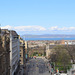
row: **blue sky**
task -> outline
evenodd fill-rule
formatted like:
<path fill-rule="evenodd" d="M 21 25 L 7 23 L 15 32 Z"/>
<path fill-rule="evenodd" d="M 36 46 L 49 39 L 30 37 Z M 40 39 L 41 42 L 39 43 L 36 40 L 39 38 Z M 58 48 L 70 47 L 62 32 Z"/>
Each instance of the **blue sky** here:
<path fill-rule="evenodd" d="M 23 34 L 75 34 L 75 0 L 0 0 L 0 19 L 1 27 L 4 28 L 12 29 L 17 31 L 18 33 L 22 35 Z"/>

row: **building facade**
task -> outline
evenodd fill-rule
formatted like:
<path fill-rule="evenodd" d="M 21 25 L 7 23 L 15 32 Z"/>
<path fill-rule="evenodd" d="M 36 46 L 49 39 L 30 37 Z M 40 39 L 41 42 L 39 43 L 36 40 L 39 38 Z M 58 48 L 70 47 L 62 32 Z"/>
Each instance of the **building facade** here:
<path fill-rule="evenodd" d="M 46 45 L 46 56 L 48 59 L 50 55 L 53 48 L 57 46 L 55 45 Z"/>
<path fill-rule="evenodd" d="M 25 42 L 19 35 L 20 43 L 20 70 L 23 72 L 20 74 L 25 75 L 25 68 L 26 64 L 25 51 Z"/>
<path fill-rule="evenodd" d="M 29 53 L 28 48 L 28 44 L 26 40 L 25 42 L 25 54 L 26 62 L 29 58 L 29 54 L 27 53 Z"/>
<path fill-rule="evenodd" d="M 10 67 L 11 67 L 10 71 L 10 75 L 17 75 L 18 72 L 20 67 L 20 53 L 19 55 L 20 51 L 20 43 L 18 34 L 14 31 L 10 31 Z"/>
<path fill-rule="evenodd" d="M 10 55 L 9 42 L 10 42 L 8 36 L 7 35 L 7 31 L 2 31 L 0 28 L 0 75 L 10 75 Z"/>

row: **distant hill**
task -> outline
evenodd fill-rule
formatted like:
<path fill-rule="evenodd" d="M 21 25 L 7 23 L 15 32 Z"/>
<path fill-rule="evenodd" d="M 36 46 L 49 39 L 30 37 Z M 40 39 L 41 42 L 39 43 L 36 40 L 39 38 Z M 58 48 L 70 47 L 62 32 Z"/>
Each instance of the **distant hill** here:
<path fill-rule="evenodd" d="M 27 38 L 75 38 L 75 35 L 71 35 L 59 34 L 48 34 L 40 35 L 36 35 L 26 34 L 21 36 L 24 38 L 24 37 Z"/>

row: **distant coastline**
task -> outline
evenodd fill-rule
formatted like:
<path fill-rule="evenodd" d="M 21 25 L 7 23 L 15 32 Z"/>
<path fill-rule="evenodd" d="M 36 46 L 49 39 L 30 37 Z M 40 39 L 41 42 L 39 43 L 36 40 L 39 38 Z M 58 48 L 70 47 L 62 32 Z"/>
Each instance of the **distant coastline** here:
<path fill-rule="evenodd" d="M 25 40 L 75 40 L 75 35 L 71 35 L 59 34 L 60 35 L 57 34 L 53 35 L 55 34 L 50 34 L 38 35 L 30 35 L 32 34 L 28 35 L 30 34 L 26 34 L 21 37 Z"/>
<path fill-rule="evenodd" d="M 24 40 L 28 41 L 31 40 L 35 40 L 33 41 L 40 40 L 75 40 L 75 38 L 24 38 Z"/>

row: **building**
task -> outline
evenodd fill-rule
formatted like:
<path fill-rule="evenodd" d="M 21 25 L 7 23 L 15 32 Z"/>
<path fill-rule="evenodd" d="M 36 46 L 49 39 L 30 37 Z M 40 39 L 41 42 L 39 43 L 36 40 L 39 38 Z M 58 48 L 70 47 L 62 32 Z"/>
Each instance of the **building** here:
<path fill-rule="evenodd" d="M 1 35 L 0 41 L 1 45 L 0 43 L 0 62 L 1 60 L 0 64 L 1 62 L 0 67 L 0 75 L 17 75 L 18 72 L 19 74 L 20 64 L 20 43 L 19 36 L 16 32 L 16 31 L 11 30 L 10 32 L 8 29 L 2 29 L 0 33 L 0 37 Z M 2 44 L 1 42 L 1 37 L 2 39 Z"/>
<path fill-rule="evenodd" d="M 65 45 L 75 45 L 75 40 L 65 40 Z"/>
<path fill-rule="evenodd" d="M 75 45 L 75 40 L 60 40 L 60 45 Z"/>
<path fill-rule="evenodd" d="M 52 49 L 57 46 L 55 45 L 46 45 L 46 57 L 48 58 L 51 53 Z"/>
<path fill-rule="evenodd" d="M 10 65 L 9 68 L 10 68 L 10 75 L 16 75 L 18 73 L 19 67 L 20 66 L 20 55 L 19 52 L 20 52 L 20 42 L 19 42 L 19 37 L 18 34 L 16 33 L 17 32 L 12 30 L 10 31 L 8 29 L 2 29 L 1 35 L 2 34 L 2 36 L 6 36 L 1 39 L 6 40 L 6 38 L 10 38 L 8 39 L 9 40 L 9 45 L 8 46 L 9 49 L 6 48 L 7 43 L 3 41 L 3 45 L 2 45 L 4 47 L 4 50 L 8 50 L 8 52 L 11 52 L 9 53 L 9 58 L 6 58 L 9 59 L 9 65 Z M 7 36 L 7 37 L 6 37 Z M 7 55 L 8 55 L 8 54 Z"/>
<path fill-rule="evenodd" d="M 26 40 L 25 43 L 25 55 L 26 61 L 27 61 L 29 57 L 29 53 L 28 55 L 29 52 L 28 51 L 28 44 Z"/>
<path fill-rule="evenodd" d="M 10 44 L 9 41 L 10 43 L 8 36 L 7 37 L 7 32 L 6 31 L 2 31 L 0 28 L 0 75 L 10 75 L 10 53 L 9 44 Z"/>
<path fill-rule="evenodd" d="M 20 46 L 19 35 L 15 32 L 17 31 L 9 31 L 10 33 L 10 67 L 11 67 L 10 71 L 10 75 L 17 75 L 18 72 L 20 67 Z"/>
<path fill-rule="evenodd" d="M 25 75 L 25 68 L 26 64 L 25 51 L 25 42 L 19 35 L 20 43 L 20 69 L 22 73 L 20 74 Z"/>

